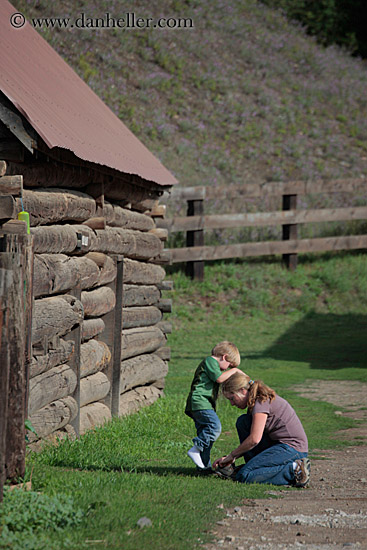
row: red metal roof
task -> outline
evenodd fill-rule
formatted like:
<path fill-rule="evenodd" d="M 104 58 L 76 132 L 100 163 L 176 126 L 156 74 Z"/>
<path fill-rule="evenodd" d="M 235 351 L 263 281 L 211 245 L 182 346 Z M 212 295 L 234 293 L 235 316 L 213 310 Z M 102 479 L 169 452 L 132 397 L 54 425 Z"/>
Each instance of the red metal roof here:
<path fill-rule="evenodd" d="M 26 118 L 49 148 L 59 147 L 72 151 L 78 158 L 112 168 L 124 173 L 132 174 L 164 186 L 177 183 L 176 179 L 161 163 L 134 135 L 36 31 L 28 22 L 21 28 L 13 28 L 10 23 L 10 16 L 18 11 L 6 0 L 0 0 L 0 87 L 2 91 L 13 104 Z"/>

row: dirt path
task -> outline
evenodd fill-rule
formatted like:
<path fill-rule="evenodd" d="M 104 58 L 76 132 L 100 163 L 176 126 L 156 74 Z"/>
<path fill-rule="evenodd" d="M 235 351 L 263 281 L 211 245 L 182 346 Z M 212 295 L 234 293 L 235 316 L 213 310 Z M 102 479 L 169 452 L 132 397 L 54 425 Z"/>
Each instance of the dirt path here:
<path fill-rule="evenodd" d="M 264 500 L 255 500 L 245 499 L 233 509 L 228 510 L 225 519 L 218 523 L 213 531 L 215 541 L 206 546 L 206 550 L 228 549 L 239 550 L 367 550 L 367 385 L 356 382 L 317 381 L 312 383 L 306 388 L 293 388 L 308 399 L 329 401 L 342 409 L 335 413 L 361 420 L 361 424 L 355 428 L 341 432 L 340 436 L 352 441 L 357 439 L 362 445 L 345 448 L 342 450 L 314 451 L 311 469 L 311 483 L 309 488 L 296 490 L 286 488 L 280 492 L 269 491 L 269 498 Z"/>

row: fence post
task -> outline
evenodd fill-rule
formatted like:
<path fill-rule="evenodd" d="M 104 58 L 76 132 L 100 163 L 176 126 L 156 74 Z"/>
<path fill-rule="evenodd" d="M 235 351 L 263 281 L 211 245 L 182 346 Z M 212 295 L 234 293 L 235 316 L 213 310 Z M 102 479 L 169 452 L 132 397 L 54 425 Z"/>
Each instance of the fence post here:
<path fill-rule="evenodd" d="M 293 240 L 297 239 L 298 229 L 297 224 L 286 224 L 282 226 L 282 240 Z M 291 195 L 282 195 L 282 211 L 291 210 L 295 210 L 297 207 L 297 194 Z M 286 267 L 293 271 L 297 266 L 298 258 L 297 253 L 291 253 L 289 254 L 283 254 L 283 262 L 285 263 Z"/>
<path fill-rule="evenodd" d="M 186 263 L 186 275 L 196 280 L 203 281 L 204 279 L 204 261 L 190 261 Z M 187 231 L 186 238 L 186 247 L 204 246 L 204 230 Z M 199 199 L 195 200 L 187 200 L 187 216 L 202 216 L 204 213 L 204 203 L 203 199 Z"/>

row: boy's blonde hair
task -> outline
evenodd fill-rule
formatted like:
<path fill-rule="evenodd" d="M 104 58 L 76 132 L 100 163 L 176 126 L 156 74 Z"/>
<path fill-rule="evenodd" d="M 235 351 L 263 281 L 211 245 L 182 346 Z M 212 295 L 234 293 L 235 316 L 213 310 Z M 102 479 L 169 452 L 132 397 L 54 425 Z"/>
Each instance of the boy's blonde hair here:
<path fill-rule="evenodd" d="M 232 367 L 238 367 L 240 363 L 240 354 L 238 348 L 232 343 L 228 341 L 222 341 L 215 346 L 212 350 L 211 355 L 215 357 L 219 357 L 225 355 L 226 355 L 228 361 Z"/>

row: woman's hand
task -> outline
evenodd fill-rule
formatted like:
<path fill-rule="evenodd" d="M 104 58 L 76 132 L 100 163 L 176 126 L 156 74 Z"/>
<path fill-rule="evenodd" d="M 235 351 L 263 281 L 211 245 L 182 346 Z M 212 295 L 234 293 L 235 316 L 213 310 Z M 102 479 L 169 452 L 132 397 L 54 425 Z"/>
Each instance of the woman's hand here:
<path fill-rule="evenodd" d="M 220 458 L 215 460 L 213 464 L 213 468 L 215 469 L 219 466 L 220 467 L 226 466 L 230 464 L 234 463 L 235 460 L 231 452 L 229 455 Z"/>
<path fill-rule="evenodd" d="M 221 463 L 221 462 L 224 458 L 225 460 L 225 457 L 221 457 L 221 458 L 216 459 L 213 464 L 212 466 L 214 470 L 215 469 L 222 464 Z"/>

